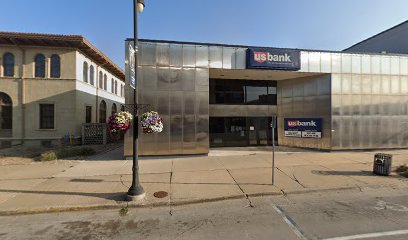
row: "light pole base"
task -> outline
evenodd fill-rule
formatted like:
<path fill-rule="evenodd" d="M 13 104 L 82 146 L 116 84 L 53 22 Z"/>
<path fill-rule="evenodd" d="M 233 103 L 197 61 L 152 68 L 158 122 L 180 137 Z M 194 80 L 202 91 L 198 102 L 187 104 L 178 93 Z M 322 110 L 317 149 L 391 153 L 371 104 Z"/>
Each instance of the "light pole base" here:
<path fill-rule="evenodd" d="M 126 201 L 132 202 L 133 201 L 141 201 L 145 199 L 146 193 L 144 192 L 138 195 L 131 195 L 127 194 L 126 197 Z"/>
<path fill-rule="evenodd" d="M 146 195 L 146 194 L 143 188 L 139 184 L 139 186 L 135 188 L 131 187 L 127 193 L 126 200 L 129 201 L 140 201 L 144 199 Z"/>

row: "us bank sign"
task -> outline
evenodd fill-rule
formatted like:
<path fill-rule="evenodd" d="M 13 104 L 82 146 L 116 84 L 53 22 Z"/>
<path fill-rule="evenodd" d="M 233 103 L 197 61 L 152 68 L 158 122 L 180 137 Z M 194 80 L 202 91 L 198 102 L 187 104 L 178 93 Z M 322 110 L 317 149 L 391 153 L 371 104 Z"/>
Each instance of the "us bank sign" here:
<path fill-rule="evenodd" d="M 284 121 L 284 127 L 285 137 L 306 138 L 322 138 L 322 119 L 320 118 L 285 118 Z"/>
<path fill-rule="evenodd" d="M 300 50 L 286 49 L 264 48 L 247 48 L 247 68 L 264 69 L 287 70 L 291 70 L 295 71 L 300 69 Z"/>

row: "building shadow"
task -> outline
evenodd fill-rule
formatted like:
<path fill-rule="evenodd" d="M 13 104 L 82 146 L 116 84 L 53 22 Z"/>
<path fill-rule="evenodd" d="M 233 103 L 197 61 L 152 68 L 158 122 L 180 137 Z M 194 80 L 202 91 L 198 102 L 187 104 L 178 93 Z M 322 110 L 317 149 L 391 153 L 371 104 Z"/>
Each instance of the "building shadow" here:
<path fill-rule="evenodd" d="M 29 194 L 33 194 L 54 195 L 59 195 L 78 196 L 91 197 L 104 199 L 108 200 L 112 200 L 117 202 L 121 202 L 126 200 L 126 194 L 125 192 L 103 193 L 94 193 L 80 192 L 58 191 L 49 191 L 27 190 L 20 190 L 4 189 L 0 189 L 0 193 L 10 193 Z"/>
<path fill-rule="evenodd" d="M 371 172 L 373 171 L 327 171 L 313 170 L 312 173 L 317 175 L 321 175 L 342 176 L 377 176 Z"/>

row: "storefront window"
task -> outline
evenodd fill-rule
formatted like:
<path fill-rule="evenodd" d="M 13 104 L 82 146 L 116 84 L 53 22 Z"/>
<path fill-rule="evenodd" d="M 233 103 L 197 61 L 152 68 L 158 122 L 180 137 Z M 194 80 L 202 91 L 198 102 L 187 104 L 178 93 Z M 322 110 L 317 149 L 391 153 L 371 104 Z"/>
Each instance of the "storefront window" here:
<path fill-rule="evenodd" d="M 210 104 L 223 104 L 246 105 L 276 105 L 276 81 L 256 81 L 252 80 L 246 81 L 242 80 L 220 79 L 210 79 Z"/>

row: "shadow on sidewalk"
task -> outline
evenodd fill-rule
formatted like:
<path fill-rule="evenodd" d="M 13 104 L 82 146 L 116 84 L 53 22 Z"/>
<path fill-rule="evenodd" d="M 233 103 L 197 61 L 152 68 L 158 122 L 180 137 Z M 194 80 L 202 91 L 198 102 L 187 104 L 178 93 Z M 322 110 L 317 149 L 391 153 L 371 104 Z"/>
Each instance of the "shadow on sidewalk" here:
<path fill-rule="evenodd" d="M 30 194 L 35 194 L 52 195 L 56 195 L 81 196 L 99 198 L 116 201 L 125 201 L 126 194 L 125 192 L 107 193 L 96 193 L 76 192 L 55 191 L 42 191 L 22 190 L 14 190 L 0 189 L 0 193 L 20 193 L 25 194 L 23 193 Z"/>
<path fill-rule="evenodd" d="M 312 172 L 313 174 L 324 175 L 329 175 L 346 176 L 377 176 L 370 171 L 325 171 L 313 170 Z"/>

